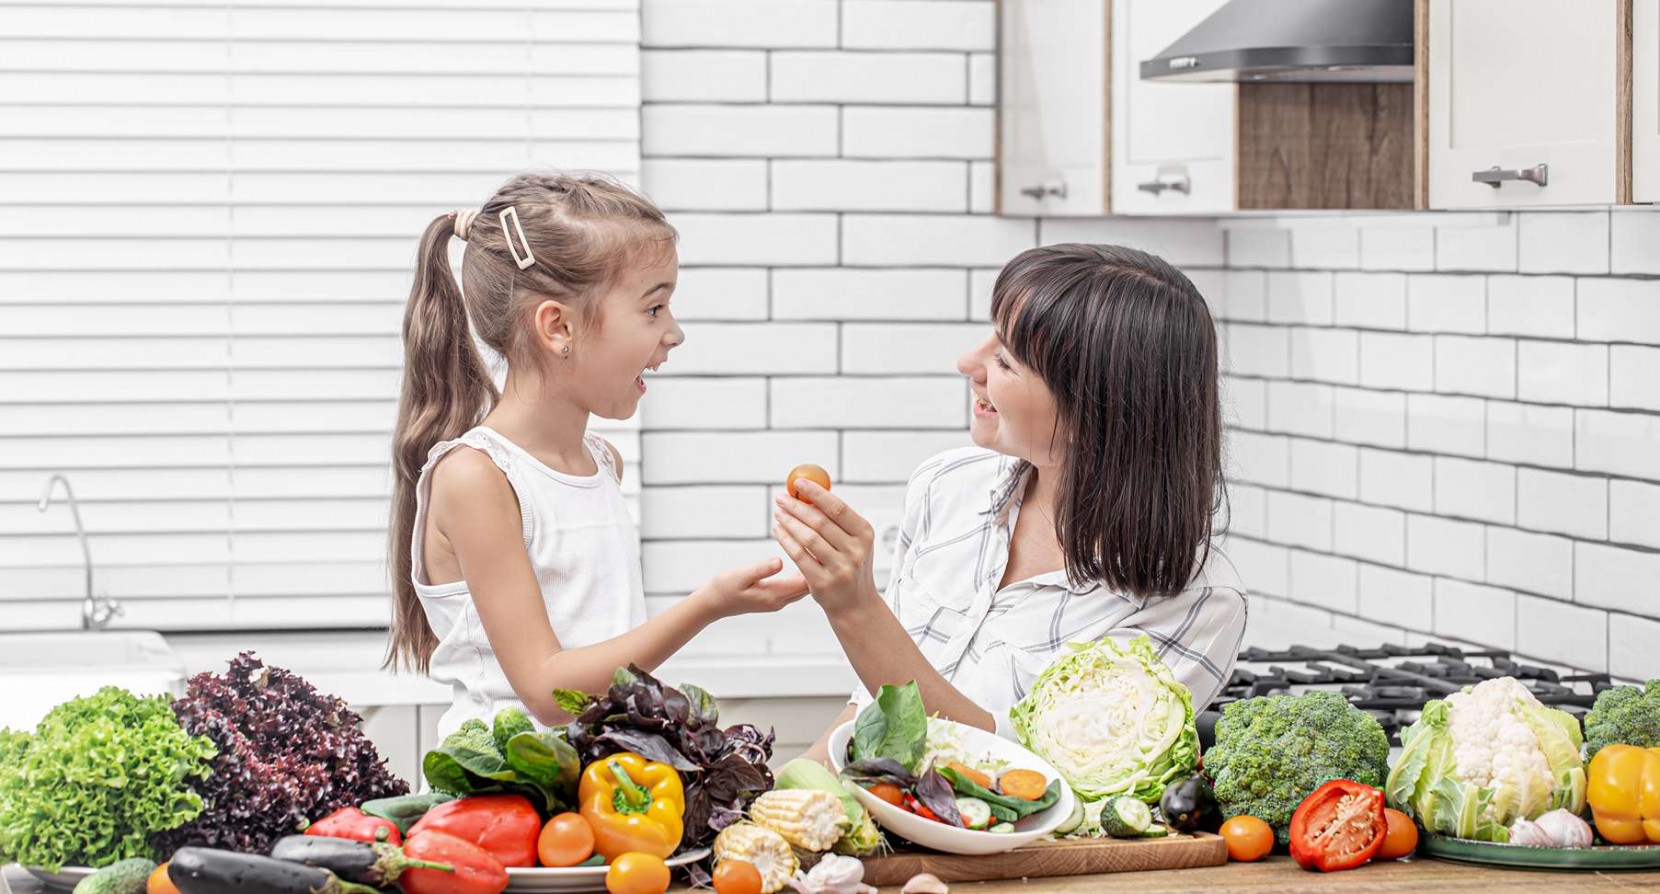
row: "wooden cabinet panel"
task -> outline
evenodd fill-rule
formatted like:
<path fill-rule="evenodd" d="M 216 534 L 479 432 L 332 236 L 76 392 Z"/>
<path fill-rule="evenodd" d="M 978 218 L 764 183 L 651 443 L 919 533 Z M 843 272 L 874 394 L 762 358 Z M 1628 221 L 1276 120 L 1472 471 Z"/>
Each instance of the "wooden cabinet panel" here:
<path fill-rule="evenodd" d="M 1624 198 L 1620 82 L 1628 47 L 1629 0 L 1430 0 L 1428 7 L 1429 203 L 1432 208 L 1515 207 L 1617 202 Z M 1507 178 L 1495 186 L 1473 180 L 1472 175 L 1495 168 L 1511 177 L 1520 172 L 1542 172 L 1547 185 Z"/>
<path fill-rule="evenodd" d="M 1633 12 L 1632 119 L 1631 141 L 1632 197 L 1634 202 L 1649 203 L 1660 202 L 1660 0 L 1634 0 Z"/>
<path fill-rule="evenodd" d="M 1001 0 L 1000 6 L 999 150 L 998 212 L 1005 215 L 1100 216 L 1108 211 L 1107 109 L 1108 47 L 1108 0 Z"/>
<path fill-rule="evenodd" d="M 1234 209 L 1235 85 L 1229 84 L 1160 83 L 1140 79 L 1140 62 L 1152 58 L 1221 6 L 1227 0 L 1114 0 L 1112 10 L 1112 211 L 1119 214 L 1171 214 L 1227 212 Z"/>

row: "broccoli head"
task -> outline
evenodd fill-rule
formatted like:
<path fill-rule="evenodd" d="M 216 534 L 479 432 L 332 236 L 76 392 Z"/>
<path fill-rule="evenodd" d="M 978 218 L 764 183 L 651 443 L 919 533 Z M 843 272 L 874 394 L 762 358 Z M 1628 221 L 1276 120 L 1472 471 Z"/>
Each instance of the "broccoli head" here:
<path fill-rule="evenodd" d="M 492 729 L 492 737 L 497 750 L 503 753 L 507 751 L 507 742 L 520 732 L 534 732 L 535 727 L 525 712 L 521 708 L 509 707 L 499 711 L 493 720 Z"/>
<path fill-rule="evenodd" d="M 1203 755 L 1204 770 L 1214 783 L 1214 792 L 1223 816 L 1252 815 L 1272 824 L 1282 845 L 1288 841 L 1288 825 L 1297 806 L 1315 789 L 1329 780 L 1346 779 L 1381 788 L 1388 773 L 1389 743 L 1380 723 L 1371 715 L 1352 706 L 1341 693 L 1318 691 L 1304 694 L 1253 698 L 1227 704 L 1215 728 L 1215 745 Z"/>
<path fill-rule="evenodd" d="M 1598 695 L 1592 709 L 1584 719 L 1584 728 L 1588 761 L 1602 748 L 1611 744 L 1627 744 L 1642 747 L 1660 747 L 1660 679 L 1648 681 L 1643 687 L 1621 686 L 1605 690 Z"/>

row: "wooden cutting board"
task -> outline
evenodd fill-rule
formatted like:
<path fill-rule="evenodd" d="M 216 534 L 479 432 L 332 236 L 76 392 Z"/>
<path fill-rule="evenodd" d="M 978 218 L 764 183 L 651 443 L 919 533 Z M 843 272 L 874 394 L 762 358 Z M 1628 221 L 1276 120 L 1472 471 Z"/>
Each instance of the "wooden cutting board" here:
<path fill-rule="evenodd" d="M 1219 866 L 1227 860 L 1225 841 L 1217 835 L 1199 832 L 1156 839 L 1069 839 L 1044 841 L 1004 853 L 978 856 L 956 855 L 917 850 L 902 850 L 883 856 L 865 858 L 865 883 L 877 886 L 901 885 L 917 873 L 928 872 L 947 882 L 994 880 Z"/>

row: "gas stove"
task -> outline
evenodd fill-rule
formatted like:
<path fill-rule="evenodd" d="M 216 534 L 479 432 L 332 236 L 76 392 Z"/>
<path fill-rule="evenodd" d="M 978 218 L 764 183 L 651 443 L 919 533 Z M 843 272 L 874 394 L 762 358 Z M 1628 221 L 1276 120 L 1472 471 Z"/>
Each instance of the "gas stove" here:
<path fill-rule="evenodd" d="M 1277 651 L 1254 646 L 1241 652 L 1231 679 L 1214 702 L 1197 716 L 1202 747 L 1212 744 L 1215 723 L 1225 705 L 1244 698 L 1322 690 L 1341 692 L 1354 706 L 1378 718 L 1394 747 L 1399 747 L 1399 731 L 1416 720 L 1426 701 L 1440 698 L 1487 679 L 1509 676 L 1517 678 L 1544 704 L 1567 711 L 1583 721 L 1597 694 L 1613 685 L 1608 673 L 1578 673 L 1567 669 L 1517 661 L 1505 650 L 1464 648 L 1433 642 L 1415 648 L 1388 644 L 1367 649 L 1342 644 L 1328 649 L 1296 646 Z"/>

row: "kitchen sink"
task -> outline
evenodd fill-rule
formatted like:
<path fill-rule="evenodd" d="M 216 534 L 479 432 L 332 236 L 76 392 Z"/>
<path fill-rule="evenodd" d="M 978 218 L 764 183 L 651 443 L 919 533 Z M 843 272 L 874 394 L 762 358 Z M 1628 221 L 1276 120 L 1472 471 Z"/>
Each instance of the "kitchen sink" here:
<path fill-rule="evenodd" d="M 164 693 L 182 695 L 187 675 L 186 666 L 160 633 L 149 631 L 104 631 L 0 634 L 0 727 L 31 730 L 52 706 L 78 696 L 90 694 L 111 684 L 141 695 Z"/>

